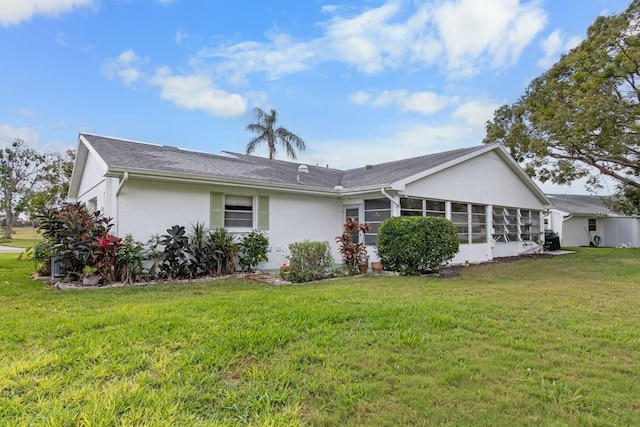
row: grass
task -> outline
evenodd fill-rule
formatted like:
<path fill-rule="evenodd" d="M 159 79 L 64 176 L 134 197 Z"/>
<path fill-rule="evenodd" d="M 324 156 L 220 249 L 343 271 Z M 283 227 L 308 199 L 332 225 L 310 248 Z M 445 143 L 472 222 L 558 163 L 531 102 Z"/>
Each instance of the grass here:
<path fill-rule="evenodd" d="M 640 249 L 580 249 L 580 253 L 553 258 L 471 267 L 455 278 L 357 277 L 297 286 L 273 286 L 239 280 L 61 292 L 28 279 L 33 264 L 17 260 L 15 254 L 0 255 L 0 418 L 7 425 L 347 425 L 355 426 L 438 425 L 464 426 L 521 425 L 638 425 L 640 421 L 640 384 L 636 361 L 640 360 Z"/>
<path fill-rule="evenodd" d="M 0 238 L 0 245 L 6 246 L 26 248 L 31 247 L 36 243 L 41 240 L 42 236 L 37 230 L 32 227 L 16 227 L 12 229 L 12 239 L 4 239 Z M 0 229 L 0 235 L 1 237 L 4 230 Z"/>

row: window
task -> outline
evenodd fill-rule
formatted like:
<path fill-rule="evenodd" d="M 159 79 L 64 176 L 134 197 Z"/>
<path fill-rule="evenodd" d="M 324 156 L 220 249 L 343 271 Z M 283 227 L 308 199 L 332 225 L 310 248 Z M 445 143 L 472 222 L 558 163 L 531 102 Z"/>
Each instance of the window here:
<path fill-rule="evenodd" d="M 520 241 L 535 240 L 540 237 L 540 218 L 541 212 L 524 209 L 520 209 L 496 206 L 493 210 L 493 224 L 494 232 L 493 237 L 495 241 L 502 242 Z"/>
<path fill-rule="evenodd" d="M 237 196 L 227 195 L 225 197 L 224 226 L 231 228 L 253 228 L 253 198 L 249 196 Z"/>
<path fill-rule="evenodd" d="M 269 196 L 260 195 L 256 197 L 225 194 L 212 192 L 210 195 L 210 228 L 256 228 L 262 230 L 269 230 Z"/>
<path fill-rule="evenodd" d="M 589 219 L 588 220 L 588 231 L 597 231 L 596 223 L 596 219 L 595 218 L 591 218 Z"/>
<path fill-rule="evenodd" d="M 536 240 L 540 238 L 540 211 L 535 211 L 520 209 L 520 222 L 521 238 L 523 241 L 528 240 Z"/>
<path fill-rule="evenodd" d="M 516 208 L 510 208 L 497 206 L 493 208 L 492 222 L 494 230 L 493 239 L 499 242 L 504 242 L 519 241 L 519 234 L 518 211 Z"/>
<path fill-rule="evenodd" d="M 386 199 L 373 199 L 364 201 L 364 207 L 365 223 L 371 226 L 371 230 L 365 234 L 365 245 L 372 246 L 377 245 L 377 235 L 380 223 L 391 216 L 391 211 L 390 200 Z"/>
<path fill-rule="evenodd" d="M 403 198 L 400 200 L 401 216 L 432 216 L 445 217 L 445 202 L 433 200 L 427 200 L 411 198 Z"/>
<path fill-rule="evenodd" d="M 486 213 L 487 207 L 482 205 L 471 205 L 471 243 L 487 243 L 486 217 Z"/>
<path fill-rule="evenodd" d="M 359 223 L 360 223 L 360 210 L 358 206 L 344 206 L 344 221 L 346 222 L 347 218 L 351 218 Z M 360 243 L 360 234 L 358 231 L 354 231 L 351 237 L 353 243 Z"/>
<path fill-rule="evenodd" d="M 457 228 L 458 232 L 459 241 L 464 244 L 469 243 L 469 226 L 468 205 L 461 203 L 451 203 L 451 220 Z"/>

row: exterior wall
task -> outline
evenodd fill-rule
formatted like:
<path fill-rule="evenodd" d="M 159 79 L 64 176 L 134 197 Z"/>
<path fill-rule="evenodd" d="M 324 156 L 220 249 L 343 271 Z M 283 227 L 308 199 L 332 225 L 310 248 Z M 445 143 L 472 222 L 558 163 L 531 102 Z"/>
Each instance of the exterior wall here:
<path fill-rule="evenodd" d="M 210 217 L 210 192 L 222 192 L 227 194 L 256 196 L 259 192 L 249 189 L 229 188 L 195 184 L 161 182 L 130 179 L 124 185 L 117 200 L 118 210 L 117 235 L 121 237 L 127 234 L 132 234 L 136 240 L 145 242 L 154 234 L 164 234 L 167 229 L 176 224 L 185 226 L 189 230 L 191 224 L 199 221 L 209 225 Z M 270 242 L 269 262 L 257 266 L 262 269 L 275 269 L 287 261 L 288 244 L 305 240 L 329 241 L 336 262 L 340 261 L 335 239 L 340 233 L 342 224 L 341 215 L 341 200 L 335 199 L 262 192 L 258 194 L 269 196 L 269 211 L 270 225 L 267 231 Z"/>
<path fill-rule="evenodd" d="M 546 207 L 525 184 L 495 152 L 489 152 L 470 160 L 447 169 L 408 185 L 404 193 L 409 196 L 427 197 L 436 199 L 483 204 L 487 204 L 541 210 Z"/>
<path fill-rule="evenodd" d="M 84 165 L 83 173 L 78 192 L 77 200 L 86 204 L 95 210 L 99 210 L 107 216 L 114 217 L 113 212 L 106 209 L 109 204 L 107 191 L 108 183 L 112 178 L 105 178 L 106 169 L 102 166 L 92 154 L 89 154 Z"/>
<path fill-rule="evenodd" d="M 605 218 L 602 222 L 602 229 L 596 232 L 601 236 L 601 242 L 600 246 L 613 247 L 620 245 L 627 245 L 633 247 L 640 247 L 640 230 L 638 218 L 623 218 L 615 217 L 613 218 Z"/>
<path fill-rule="evenodd" d="M 563 222 L 561 238 L 561 245 L 570 247 L 577 246 L 590 246 L 590 240 L 589 236 L 601 235 L 600 232 L 603 226 L 603 218 L 596 218 L 596 231 L 588 233 L 588 219 L 593 217 L 585 216 L 574 216 L 567 219 Z"/>

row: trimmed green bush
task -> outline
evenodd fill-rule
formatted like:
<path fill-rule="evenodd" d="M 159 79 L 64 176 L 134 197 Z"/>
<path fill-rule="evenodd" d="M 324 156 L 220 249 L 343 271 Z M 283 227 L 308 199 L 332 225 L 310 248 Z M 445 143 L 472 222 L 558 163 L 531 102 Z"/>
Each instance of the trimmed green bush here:
<path fill-rule="evenodd" d="M 435 217 L 392 217 L 383 221 L 379 228 L 377 240 L 377 252 L 385 269 L 411 275 L 432 271 L 436 271 L 452 259 L 459 250 L 459 242 L 457 230 L 453 223 L 445 218 Z"/>
<path fill-rule="evenodd" d="M 308 240 L 295 243 L 289 245 L 289 267 L 291 282 L 306 282 L 331 277 L 333 269 L 334 262 L 328 242 L 314 242 Z"/>

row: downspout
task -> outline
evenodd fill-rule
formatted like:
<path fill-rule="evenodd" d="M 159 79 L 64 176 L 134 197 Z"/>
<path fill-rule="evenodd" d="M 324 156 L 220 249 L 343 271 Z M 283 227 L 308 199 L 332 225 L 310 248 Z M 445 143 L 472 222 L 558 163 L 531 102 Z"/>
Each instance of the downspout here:
<path fill-rule="evenodd" d="M 116 197 L 118 197 L 125 183 L 128 179 L 129 173 L 128 175 L 128 171 L 125 171 L 122 179 L 119 184 L 118 188 L 116 192 Z"/>
<path fill-rule="evenodd" d="M 386 192 L 384 188 L 381 188 L 381 193 L 398 207 L 401 205 L 391 196 Z"/>
<path fill-rule="evenodd" d="M 119 184 L 119 185 L 115 194 L 116 198 L 116 235 L 119 235 L 119 207 L 120 209 L 119 195 L 125 183 L 128 179 L 129 176 L 128 171 L 125 171 L 122 179 Z"/>

